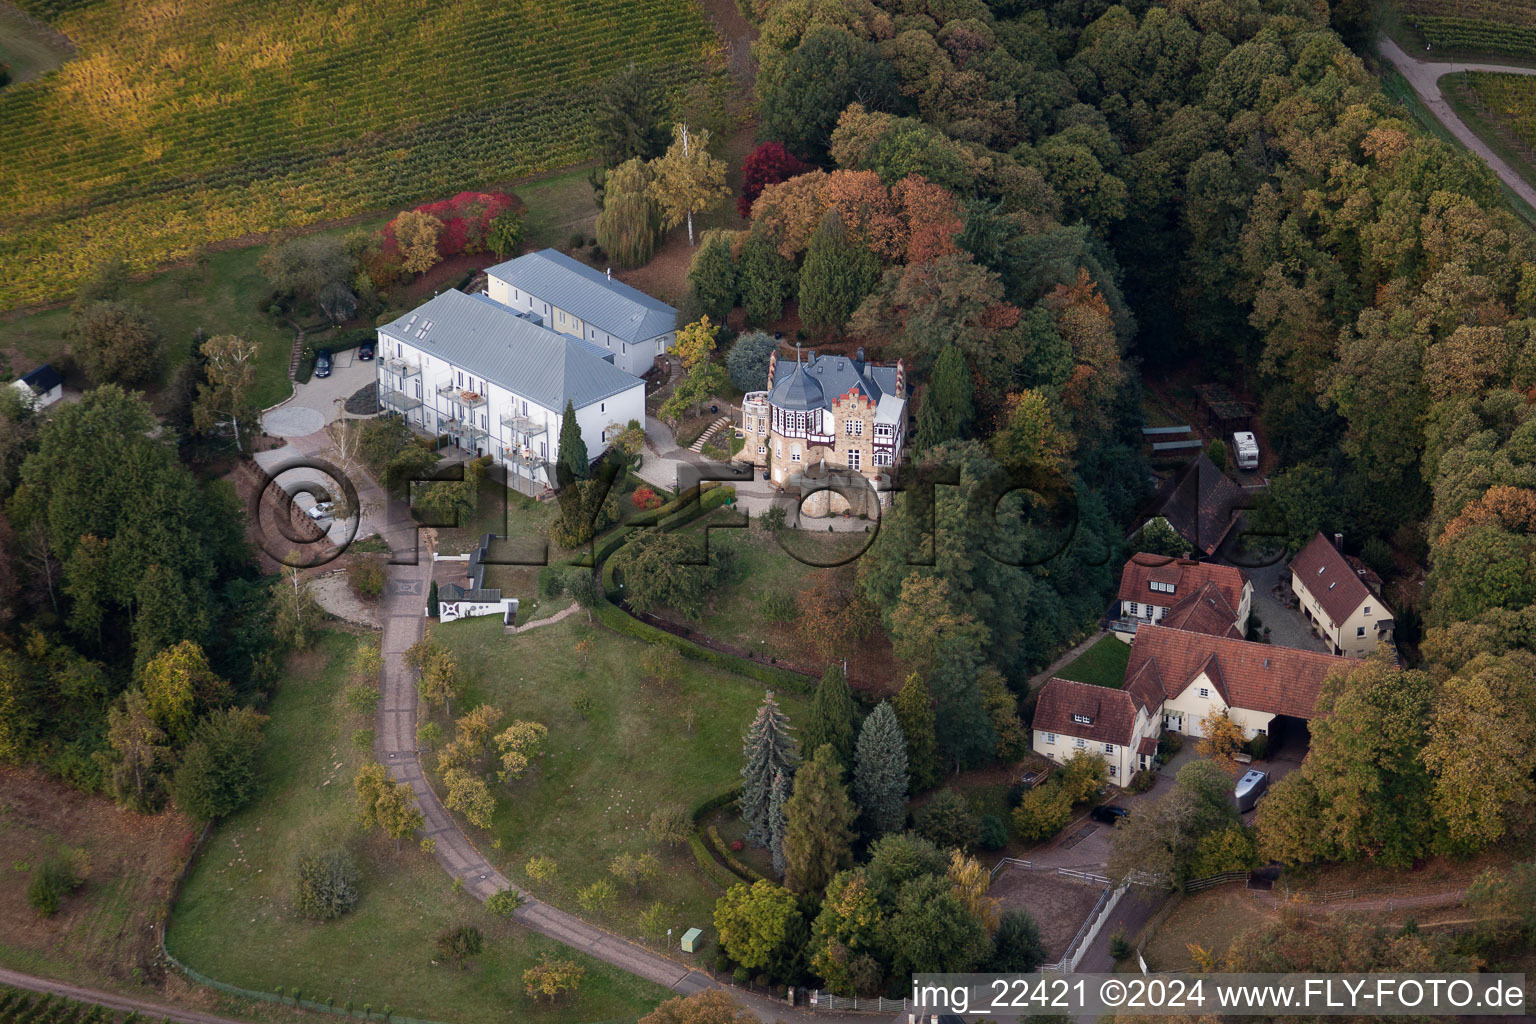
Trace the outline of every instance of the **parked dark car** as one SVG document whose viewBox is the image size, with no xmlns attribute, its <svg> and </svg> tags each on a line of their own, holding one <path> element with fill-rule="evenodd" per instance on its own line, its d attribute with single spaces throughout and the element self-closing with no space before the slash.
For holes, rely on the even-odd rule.
<svg viewBox="0 0 1536 1024">
<path fill-rule="evenodd" d="M 1112 825 L 1130 815 L 1126 808 L 1116 805 L 1100 805 L 1092 810 L 1090 816 L 1093 820 Z"/>
<path fill-rule="evenodd" d="M 330 350 L 326 349 L 317 350 L 313 375 L 318 378 L 324 378 L 330 376 L 332 369 L 332 356 Z"/>
<path fill-rule="evenodd" d="M 359 360 L 364 361 L 372 361 L 375 357 L 375 342 L 371 341 L 366 341 L 359 344 L 358 355 Z"/>
</svg>

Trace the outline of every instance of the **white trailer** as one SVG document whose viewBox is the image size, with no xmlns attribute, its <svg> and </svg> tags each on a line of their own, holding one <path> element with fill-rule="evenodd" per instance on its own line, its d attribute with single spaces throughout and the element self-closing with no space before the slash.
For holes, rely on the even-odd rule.
<svg viewBox="0 0 1536 1024">
<path fill-rule="evenodd" d="M 1233 433 L 1233 449 L 1237 466 L 1241 469 L 1246 470 L 1257 469 L 1259 464 L 1259 446 L 1254 433 L 1245 431 Z"/>
</svg>

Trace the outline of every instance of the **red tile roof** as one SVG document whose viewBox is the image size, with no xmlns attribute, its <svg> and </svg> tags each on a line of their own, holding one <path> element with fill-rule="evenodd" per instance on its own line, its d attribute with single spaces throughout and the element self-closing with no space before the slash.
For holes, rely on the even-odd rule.
<svg viewBox="0 0 1536 1024">
<path fill-rule="evenodd" d="M 1213 554 L 1231 530 L 1236 514 L 1245 504 L 1242 488 L 1228 477 L 1203 452 L 1178 470 L 1160 489 L 1148 518 L 1162 516 L 1176 533 L 1207 555 Z"/>
<path fill-rule="evenodd" d="M 1157 737 L 1149 736 L 1143 736 L 1138 744 L 1138 754 L 1148 756 L 1152 756 L 1156 754 L 1158 746 L 1158 741 Z"/>
<path fill-rule="evenodd" d="M 1342 624 L 1365 602 L 1381 607 L 1383 618 L 1391 618 L 1391 612 L 1372 591 L 1344 555 L 1319 531 L 1291 562 L 1289 567 L 1299 584 L 1309 592 L 1336 626 Z"/>
<path fill-rule="evenodd" d="M 1208 583 L 1216 585 L 1233 610 L 1241 605 L 1244 590 L 1249 578 L 1245 572 L 1235 567 L 1181 559 L 1170 559 L 1164 556 L 1137 552 L 1123 566 L 1118 595 L 1119 600 L 1167 607 L 1173 605 Z M 1176 587 L 1173 594 L 1150 590 L 1151 581 L 1171 583 Z"/>
<path fill-rule="evenodd" d="M 1348 658 L 1151 625 L 1140 625 L 1135 637 L 1127 670 L 1127 680 L 1144 671 L 1148 661 L 1154 661 L 1169 698 L 1179 695 L 1204 670 L 1228 706 L 1310 719 L 1322 684 L 1332 671 L 1347 671 L 1359 663 Z"/>
<path fill-rule="evenodd" d="M 1035 730 L 1126 746 L 1131 742 L 1136 716 L 1136 707 L 1130 695 L 1124 691 L 1053 677 L 1041 688 L 1031 726 Z M 1073 721 L 1073 714 L 1091 719 L 1088 723 Z"/>
<path fill-rule="evenodd" d="M 1171 607 L 1160 623 L 1164 627 L 1243 639 L 1243 635 L 1235 626 L 1239 614 L 1215 583 L 1207 582 L 1194 592 Z"/>
</svg>

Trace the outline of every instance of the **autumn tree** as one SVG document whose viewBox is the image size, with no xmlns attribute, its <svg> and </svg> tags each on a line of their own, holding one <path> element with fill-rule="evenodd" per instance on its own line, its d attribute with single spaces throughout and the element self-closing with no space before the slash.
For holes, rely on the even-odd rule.
<svg viewBox="0 0 1536 1024">
<path fill-rule="evenodd" d="M 1471 852 L 1497 843 L 1526 816 L 1536 794 L 1536 657 L 1525 651 L 1516 651 L 1500 656 L 1483 654 L 1442 683 L 1433 700 L 1433 714 L 1422 759 L 1432 776 L 1431 802 L 1441 825 L 1444 845 L 1458 852 Z"/>
<path fill-rule="evenodd" d="M 1209 758 L 1229 775 L 1235 774 L 1239 767 L 1234 755 L 1245 745 L 1242 727 L 1232 720 L 1225 707 L 1207 714 L 1200 722 L 1201 735 L 1196 744 L 1198 752 L 1203 756 Z"/>
<path fill-rule="evenodd" d="M 190 641 L 183 641 L 175 646 L 162 651 L 149 660 L 140 673 L 139 684 L 150 714 L 156 723 L 177 746 L 186 740 L 196 717 L 204 711 L 218 706 L 229 698 L 229 685 L 214 673 L 201 646 Z"/>
<path fill-rule="evenodd" d="M 217 335 L 203 344 L 200 350 L 206 362 L 204 368 L 206 383 L 198 384 L 198 395 L 193 408 L 193 421 L 199 431 L 209 433 L 225 422 L 231 424 L 238 450 L 244 451 L 244 439 L 255 427 L 258 410 L 253 406 L 251 398 L 256 380 L 256 362 L 260 347 L 236 335 Z"/>
<path fill-rule="evenodd" d="M 770 141 L 759 144 L 745 159 L 742 166 L 742 192 L 737 201 L 737 209 L 740 217 L 745 220 L 750 218 L 753 204 L 765 186 L 781 182 L 813 169 L 789 153 L 782 143 Z"/>
<path fill-rule="evenodd" d="M 638 1024 L 755 1024 L 757 1017 L 749 1011 L 738 1007 L 730 995 L 723 988 L 708 988 L 686 997 L 679 996 L 665 1001 L 639 1020 Z"/>
<path fill-rule="evenodd" d="M 830 660 L 841 654 L 846 655 L 850 648 L 878 628 L 878 616 L 872 605 L 867 601 L 848 575 L 840 573 L 830 573 L 799 595 L 799 632 L 802 639 L 824 659 Z"/>
<path fill-rule="evenodd" d="M 422 699 L 430 705 L 441 703 L 445 713 L 451 715 L 451 701 L 460 695 L 461 686 L 458 674 L 457 661 L 449 650 L 429 634 L 406 650 L 402 660 L 407 668 L 418 673 L 417 689 Z"/>
<path fill-rule="evenodd" d="M 67 332 L 72 355 L 92 384 L 116 383 L 130 385 L 143 383 L 152 377 L 157 367 L 163 342 L 162 331 L 144 310 L 118 302 L 105 301 L 92 304 L 72 312 Z"/>
<path fill-rule="evenodd" d="M 787 886 L 797 892 L 820 893 L 839 868 L 846 867 L 851 857 L 850 843 L 854 836 L 852 829 L 856 816 L 856 811 L 842 782 L 842 770 L 832 744 L 823 744 L 813 758 L 796 773 L 793 792 L 786 806 L 787 829 L 784 842 Z"/>
<path fill-rule="evenodd" d="M 650 194 L 653 178 L 650 166 L 634 157 L 606 173 L 602 208 L 597 217 L 594 230 L 598 242 L 620 267 L 633 267 L 642 265 L 650 260 L 661 232 L 662 216 Z"/>
<path fill-rule="evenodd" d="M 1192 870 L 1202 851 L 1203 841 L 1237 823 L 1237 813 L 1231 797 L 1231 778 L 1212 761 L 1190 761 L 1179 770 L 1172 789 L 1153 803 L 1145 812 L 1131 815 L 1114 828 L 1109 865 L 1111 875 L 1123 879 L 1142 872 L 1157 878 L 1164 886 L 1180 888 L 1194 876 Z"/>
<path fill-rule="evenodd" d="M 930 672 L 940 648 L 944 643 L 956 641 L 985 644 L 988 631 L 966 611 L 956 609 L 947 580 L 938 576 L 927 576 L 914 572 L 902 584 L 897 604 L 890 612 L 889 627 L 893 649 L 897 656 L 916 672 Z"/>
<path fill-rule="evenodd" d="M 716 347 L 716 341 L 720 328 L 718 324 L 712 322 L 710 316 L 706 315 L 698 320 L 680 328 L 677 332 L 673 350 L 681 361 L 685 370 L 691 372 L 709 360 Z M 711 248 L 711 243 L 707 243 L 701 253 Z"/>
<path fill-rule="evenodd" d="M 444 805 L 450 809 L 460 811 L 470 823 L 482 828 L 489 828 L 496 808 L 496 800 L 483 779 L 462 768 L 453 768 L 444 774 L 443 781 L 447 789 Z"/>
<path fill-rule="evenodd" d="M 844 995 L 869 995 L 877 992 L 884 974 L 884 915 L 862 867 L 839 872 L 828 886 L 811 931 L 809 965 L 833 992 Z"/>
<path fill-rule="evenodd" d="M 586 969 L 572 960 L 555 957 L 545 951 L 536 964 L 523 972 L 522 979 L 527 995 L 536 1000 L 541 996 L 545 997 L 552 1003 L 562 994 L 575 992 L 579 987 Z"/>
<path fill-rule="evenodd" d="M 362 766 L 355 777 L 354 786 L 358 801 L 359 817 L 365 829 L 378 828 L 396 841 L 396 853 L 400 850 L 402 840 L 410 836 L 423 827 L 424 819 L 422 812 L 414 806 L 414 798 L 409 786 L 393 780 L 384 765 L 374 762 Z"/>
<path fill-rule="evenodd" d="M 766 969 L 791 937 L 793 922 L 800 917 L 795 893 L 763 879 L 750 885 L 739 883 L 733 886 L 717 901 L 713 916 L 721 947 L 734 961 L 750 969 Z"/>
<path fill-rule="evenodd" d="M 652 163 L 653 178 L 646 192 L 659 208 L 664 225 L 669 229 L 686 222 L 690 247 L 694 244 L 693 218 L 695 213 L 703 213 L 718 207 L 731 194 L 725 183 L 726 164 L 709 154 L 710 132 L 705 128 L 692 133 L 686 124 L 674 125 L 673 141 L 667 152 Z"/>
<path fill-rule="evenodd" d="M 127 692 L 109 711 L 107 739 L 111 753 L 106 758 L 110 771 L 110 790 L 119 806 L 141 813 L 154 813 L 163 805 L 165 794 L 163 771 L 173 761 L 174 755 L 164 731 L 157 725 L 149 704 L 142 692 L 135 689 Z"/>
<path fill-rule="evenodd" d="M 423 273 L 439 262 L 442 258 L 438 248 L 438 242 L 444 227 L 443 222 L 435 216 L 416 210 L 407 210 L 398 215 L 391 225 L 401 250 L 402 268 L 409 273 Z"/>
</svg>

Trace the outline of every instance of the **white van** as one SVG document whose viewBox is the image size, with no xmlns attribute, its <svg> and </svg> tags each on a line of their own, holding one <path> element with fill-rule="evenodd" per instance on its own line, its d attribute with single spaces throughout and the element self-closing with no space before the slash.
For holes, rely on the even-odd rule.
<svg viewBox="0 0 1536 1024">
<path fill-rule="evenodd" d="M 1238 782 L 1233 794 L 1237 809 L 1241 813 L 1253 809 L 1259 799 L 1267 791 L 1269 779 L 1267 773 L 1256 769 L 1249 769 Z"/>
<path fill-rule="evenodd" d="M 1240 469 L 1247 470 L 1257 469 L 1259 464 L 1259 447 L 1254 433 L 1245 431 L 1233 433 L 1233 448 L 1236 464 Z"/>
</svg>

